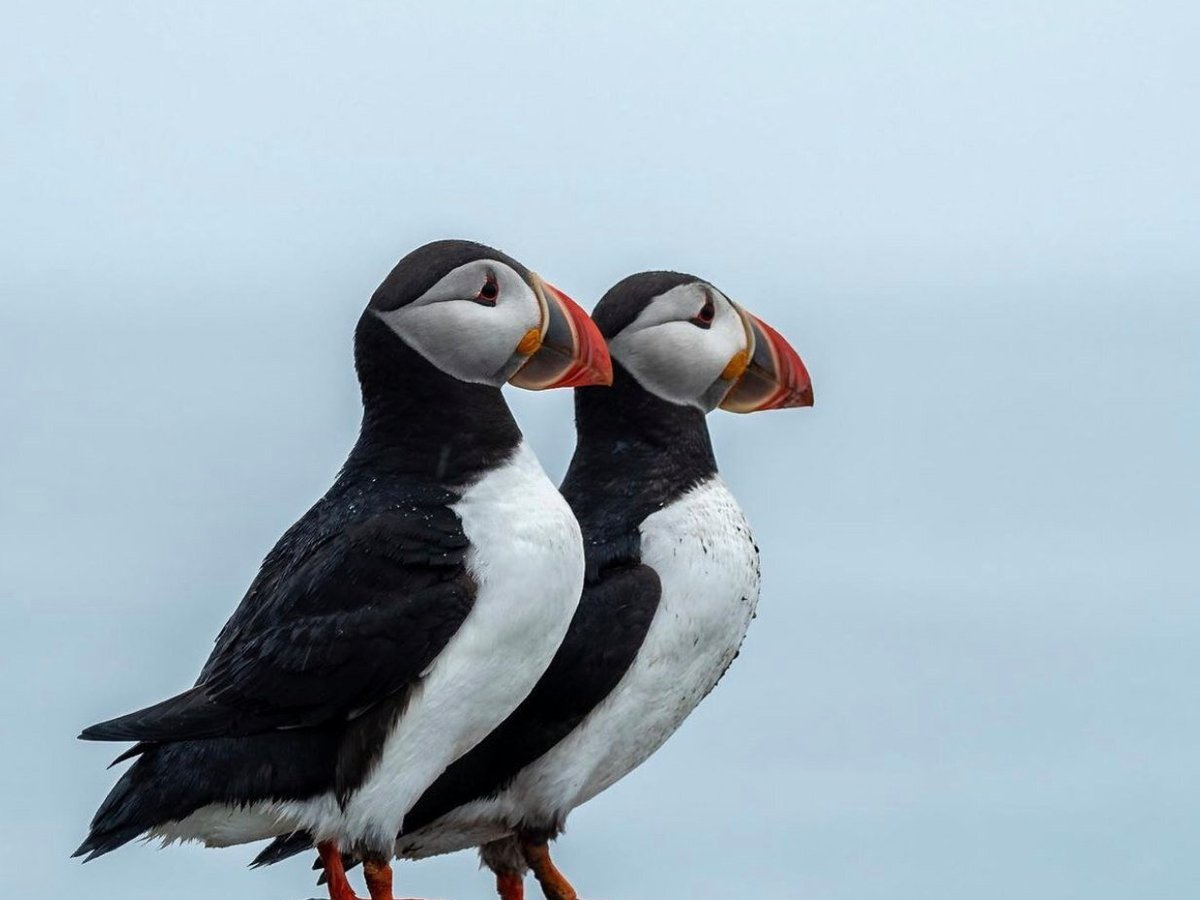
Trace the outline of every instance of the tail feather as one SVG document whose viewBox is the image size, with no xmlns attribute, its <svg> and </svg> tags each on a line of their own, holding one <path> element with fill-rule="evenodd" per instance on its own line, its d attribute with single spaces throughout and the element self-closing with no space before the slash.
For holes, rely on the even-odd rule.
<svg viewBox="0 0 1200 900">
<path fill-rule="evenodd" d="M 313 848 L 314 842 L 311 834 L 305 831 L 301 831 L 276 838 L 265 849 L 260 852 L 250 864 L 253 869 L 277 863 L 302 853 Z"/>
<path fill-rule="evenodd" d="M 74 855 L 94 859 L 168 823 L 179 821 L 210 804 L 246 805 L 260 801 L 303 800 L 332 790 L 331 776 L 337 757 L 339 731 L 333 730 L 273 731 L 249 738 L 230 737 L 162 743 L 143 742 L 124 752 L 118 760 L 137 756 L 132 766 L 120 777 L 92 819 L 88 835 Z M 295 848 L 278 857 L 284 859 L 313 845 L 306 834 L 288 846 Z"/>
<path fill-rule="evenodd" d="M 127 826 L 104 832 L 90 832 L 87 838 L 73 854 L 71 858 L 85 857 L 83 862 L 89 862 L 118 848 L 140 836 L 143 830 L 140 826 Z"/>
<path fill-rule="evenodd" d="M 277 863 L 314 848 L 314 842 L 311 834 L 305 830 L 275 838 L 252 862 L 251 867 L 256 868 Z M 361 856 L 351 853 L 343 852 L 343 864 L 346 871 L 351 870 L 362 862 Z M 311 867 L 315 870 L 323 870 L 321 861 L 318 857 Z M 326 884 L 327 878 L 323 871 L 318 880 L 318 884 Z"/>
<path fill-rule="evenodd" d="M 111 762 L 107 768 L 111 769 L 119 764 L 128 760 L 142 755 L 150 750 L 155 744 L 151 742 L 139 742 L 120 754 Z"/>
<path fill-rule="evenodd" d="M 147 758 L 143 757 L 118 780 L 92 819 L 87 837 L 74 853 L 72 858 L 83 856 L 87 862 L 112 851 L 135 839 L 158 823 L 147 818 L 147 806 L 140 788 L 149 778 Z"/>
</svg>

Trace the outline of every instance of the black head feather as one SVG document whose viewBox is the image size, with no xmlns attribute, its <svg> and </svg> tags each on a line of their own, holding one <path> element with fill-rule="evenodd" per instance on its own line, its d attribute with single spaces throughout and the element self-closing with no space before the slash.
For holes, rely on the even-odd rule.
<svg viewBox="0 0 1200 900">
<path fill-rule="evenodd" d="M 507 254 L 488 246 L 467 240 L 449 239 L 428 243 L 414 250 L 401 259 L 376 290 L 369 303 L 369 308 L 378 312 L 394 310 L 408 304 L 420 297 L 442 278 L 454 269 L 472 262 L 485 259 L 502 262 L 516 271 L 528 282 L 531 271 Z"/>
<path fill-rule="evenodd" d="M 639 314 L 657 297 L 679 286 L 704 281 L 690 274 L 667 271 L 648 271 L 628 276 L 617 283 L 607 291 L 592 312 L 592 318 L 606 340 L 611 340 L 636 319 Z"/>
</svg>

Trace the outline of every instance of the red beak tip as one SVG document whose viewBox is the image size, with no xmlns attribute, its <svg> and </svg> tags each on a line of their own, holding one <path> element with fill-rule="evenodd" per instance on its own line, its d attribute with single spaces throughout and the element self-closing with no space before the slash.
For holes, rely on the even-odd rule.
<svg viewBox="0 0 1200 900">
<path fill-rule="evenodd" d="M 814 399 L 811 380 L 806 367 L 798 353 L 780 333 L 757 317 L 752 315 L 755 323 L 762 331 L 765 338 L 769 342 L 776 369 L 775 376 L 778 389 L 773 398 L 766 401 L 756 409 L 775 409 L 809 407 L 814 405 Z"/>
<path fill-rule="evenodd" d="M 558 388 L 573 388 L 589 386 L 607 386 L 612 384 L 613 377 L 611 361 L 606 341 L 586 311 L 564 292 L 543 279 L 542 284 L 545 290 L 557 303 L 562 311 L 571 321 L 576 343 L 574 350 L 574 362 L 561 378 L 548 386 Z"/>
</svg>

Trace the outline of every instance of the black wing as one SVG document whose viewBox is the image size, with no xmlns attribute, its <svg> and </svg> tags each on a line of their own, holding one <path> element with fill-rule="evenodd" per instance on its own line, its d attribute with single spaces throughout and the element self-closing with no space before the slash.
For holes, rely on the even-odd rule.
<svg viewBox="0 0 1200 900">
<path fill-rule="evenodd" d="M 450 505 L 454 496 L 438 490 L 437 495 L 355 513 L 359 505 L 343 500 L 324 500 L 286 534 L 268 558 L 242 604 L 224 628 L 195 688 L 149 708 L 85 729 L 82 739 L 164 741 L 260 733 L 272 729 L 308 726 L 349 718 L 414 683 L 460 626 L 473 604 L 475 589 L 464 563 L 468 542 Z"/>
<path fill-rule="evenodd" d="M 608 567 L 583 592 L 579 606 L 565 638 L 551 664 L 527 699 L 487 738 L 449 767 L 423 794 L 405 818 L 402 835 L 424 827 L 459 806 L 501 791 L 520 771 L 559 743 L 613 690 L 635 658 L 656 611 L 662 591 L 659 576 L 649 566 L 626 561 Z M 275 839 L 251 864 L 257 866 L 273 864 L 309 849 L 314 841 L 306 831 Z"/>
<path fill-rule="evenodd" d="M 462 804 L 498 793 L 524 768 L 564 739 L 616 686 L 636 657 L 660 601 L 661 585 L 657 572 L 644 564 L 624 564 L 607 569 L 596 582 L 586 587 L 567 635 L 546 673 L 525 701 L 481 743 L 449 767 L 421 797 L 404 820 L 404 831 L 410 832 L 431 823 Z"/>
</svg>

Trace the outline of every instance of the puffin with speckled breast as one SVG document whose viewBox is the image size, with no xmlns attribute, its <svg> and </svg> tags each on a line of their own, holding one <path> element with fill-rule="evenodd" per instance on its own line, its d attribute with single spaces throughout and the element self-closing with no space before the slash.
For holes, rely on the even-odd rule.
<svg viewBox="0 0 1200 900">
<path fill-rule="evenodd" d="M 364 410 L 360 435 L 332 488 L 276 543 L 191 688 L 157 705 L 84 729 L 84 740 L 138 742 L 119 758 L 135 760 L 100 807 L 77 854 L 94 858 L 141 836 L 225 846 L 304 831 L 316 841 L 332 900 L 354 900 L 342 854 L 362 860 L 371 900 L 393 900 L 390 863 L 396 835 L 413 804 L 451 764 L 495 729 L 529 693 L 557 651 L 578 604 L 585 566 L 579 524 L 521 436 L 500 391 L 505 382 L 529 389 L 607 385 L 612 376 L 606 344 L 585 311 L 526 267 L 500 251 L 468 241 L 438 241 L 406 255 L 377 289 L 357 324 L 354 346 Z"/>
</svg>

